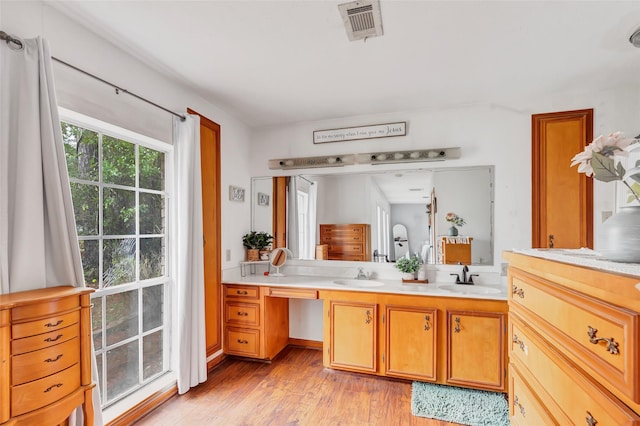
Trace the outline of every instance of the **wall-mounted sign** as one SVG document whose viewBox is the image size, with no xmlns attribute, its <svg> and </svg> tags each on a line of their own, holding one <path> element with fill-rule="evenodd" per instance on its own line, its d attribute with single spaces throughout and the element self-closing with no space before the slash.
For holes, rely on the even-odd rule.
<svg viewBox="0 0 640 426">
<path fill-rule="evenodd" d="M 229 200 L 231 201 L 244 202 L 245 192 L 244 188 L 234 186 L 230 185 L 229 188 Z"/>
<path fill-rule="evenodd" d="M 313 144 L 345 141 L 365 139 L 382 138 L 400 136 L 406 136 L 406 122 L 391 123 L 335 129 L 319 130 L 313 132 Z"/>
</svg>

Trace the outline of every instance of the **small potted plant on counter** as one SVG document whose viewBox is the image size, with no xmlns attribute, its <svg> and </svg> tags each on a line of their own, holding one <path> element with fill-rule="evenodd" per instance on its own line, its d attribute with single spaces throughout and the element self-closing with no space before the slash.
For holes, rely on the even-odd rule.
<svg viewBox="0 0 640 426">
<path fill-rule="evenodd" d="M 263 232 L 251 231 L 243 236 L 243 246 L 247 248 L 247 261 L 256 261 L 260 260 L 261 251 L 266 252 L 265 254 L 268 256 L 268 248 L 272 242 L 273 238 L 269 233 Z"/>
<path fill-rule="evenodd" d="M 414 280 L 416 273 L 420 268 L 420 260 L 417 255 L 409 257 L 403 257 L 397 260 L 395 265 L 402 273 L 402 280 Z"/>
</svg>

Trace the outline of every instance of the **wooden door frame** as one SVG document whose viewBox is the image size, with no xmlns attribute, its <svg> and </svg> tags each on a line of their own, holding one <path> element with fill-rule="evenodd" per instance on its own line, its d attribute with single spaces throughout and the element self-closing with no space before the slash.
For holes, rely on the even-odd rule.
<svg viewBox="0 0 640 426">
<path fill-rule="evenodd" d="M 532 129 L 532 240 L 532 248 L 546 247 L 546 241 L 541 241 L 541 215 L 539 214 L 546 206 L 542 196 L 542 184 L 544 177 L 541 172 L 541 160 L 546 153 L 540 143 L 541 137 L 543 133 L 542 126 L 544 122 L 552 120 L 565 120 L 571 118 L 584 117 L 586 122 L 586 138 L 584 146 L 588 145 L 593 139 L 593 109 L 583 109 L 568 111 L 533 114 L 531 123 Z M 584 174 L 580 174 L 580 186 L 585 189 L 581 191 L 582 205 L 586 208 L 585 219 L 588 225 L 586 229 L 586 247 L 593 248 L 593 179 L 588 177 Z"/>
<path fill-rule="evenodd" d="M 222 348 L 222 326 L 223 328 L 222 315 L 223 309 L 221 277 L 222 254 L 221 241 L 221 205 L 222 201 L 221 194 L 221 161 L 220 157 L 221 147 L 221 126 L 191 108 L 187 108 L 187 113 L 200 116 L 200 125 L 212 129 L 215 133 L 216 137 L 215 144 L 216 164 L 215 164 L 217 187 L 212 188 L 216 199 L 216 221 L 214 229 L 215 237 L 213 242 L 215 250 L 218 256 L 218 264 L 219 266 L 215 272 L 215 276 L 217 283 L 218 305 L 218 326 L 216 330 L 217 344 L 211 347 L 207 347 L 207 357 L 221 350 Z"/>
</svg>

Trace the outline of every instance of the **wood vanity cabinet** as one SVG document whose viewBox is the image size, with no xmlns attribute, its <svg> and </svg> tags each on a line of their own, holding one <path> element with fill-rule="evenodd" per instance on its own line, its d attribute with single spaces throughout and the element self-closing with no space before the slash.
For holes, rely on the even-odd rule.
<svg viewBox="0 0 640 426">
<path fill-rule="evenodd" d="M 540 418 L 548 424 L 640 425 L 640 292 L 636 286 L 640 281 L 640 277 L 634 277 L 513 253 L 505 253 L 504 257 L 510 262 L 508 278 L 511 289 L 509 300 L 510 380 L 510 412 L 512 423 L 520 425 L 537 425 Z"/>
<path fill-rule="evenodd" d="M 335 291 L 320 291 L 326 313 L 324 328 L 324 366 L 331 368 L 467 387 L 506 392 L 506 330 L 505 323 L 507 303 L 503 301 L 475 299 Z M 460 319 L 457 332 L 455 325 L 455 317 Z M 451 323 L 442 319 L 451 318 Z"/>
<path fill-rule="evenodd" d="M 272 359 L 288 344 L 289 332 L 289 319 L 288 298 L 274 297 L 268 297 L 269 288 L 249 285 L 224 284 L 224 345 L 223 349 L 226 354 L 268 360 Z"/>
<path fill-rule="evenodd" d="M 457 238 L 457 237 L 440 236 L 438 243 L 440 249 L 441 263 L 446 264 L 462 264 L 467 265 L 471 263 L 471 243 L 473 239 L 469 236 L 466 243 L 453 242 L 449 240 Z"/>
<path fill-rule="evenodd" d="M 328 260 L 371 261 L 371 230 L 369 224 L 320 224 L 320 243 L 328 245 Z"/>
<path fill-rule="evenodd" d="M 0 425 L 34 425 L 63 423 L 78 406 L 82 405 L 85 425 L 93 425 L 93 419 L 91 363 L 91 331 L 90 294 L 94 289 L 63 286 L 0 295 Z"/>
</svg>

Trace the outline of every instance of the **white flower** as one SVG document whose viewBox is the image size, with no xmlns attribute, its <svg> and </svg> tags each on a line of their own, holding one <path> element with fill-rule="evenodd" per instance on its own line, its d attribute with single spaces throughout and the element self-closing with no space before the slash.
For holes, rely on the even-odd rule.
<svg viewBox="0 0 640 426">
<path fill-rule="evenodd" d="M 607 157 L 618 156 L 623 156 L 627 157 L 629 154 L 625 149 L 637 140 L 631 138 L 624 138 L 622 132 L 618 131 L 606 136 L 600 135 L 587 146 L 584 151 L 574 156 L 572 159 L 571 167 L 578 165 L 578 172 L 586 173 L 586 176 L 592 176 L 594 172 L 591 163 L 593 157 L 593 153 L 599 153 Z"/>
</svg>

